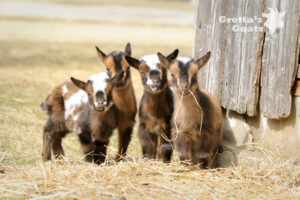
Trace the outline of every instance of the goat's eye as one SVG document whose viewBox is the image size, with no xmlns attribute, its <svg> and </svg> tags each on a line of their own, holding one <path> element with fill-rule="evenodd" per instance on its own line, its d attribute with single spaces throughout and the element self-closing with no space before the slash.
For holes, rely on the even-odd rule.
<svg viewBox="0 0 300 200">
<path fill-rule="evenodd" d="M 110 69 L 108 68 L 106 68 L 108 73 L 109 71 L 110 73 Z"/>
<path fill-rule="evenodd" d="M 175 75 L 173 74 L 171 74 L 172 78 L 175 78 Z"/>
<path fill-rule="evenodd" d="M 143 77 L 145 74 L 144 72 L 140 72 Z"/>
</svg>

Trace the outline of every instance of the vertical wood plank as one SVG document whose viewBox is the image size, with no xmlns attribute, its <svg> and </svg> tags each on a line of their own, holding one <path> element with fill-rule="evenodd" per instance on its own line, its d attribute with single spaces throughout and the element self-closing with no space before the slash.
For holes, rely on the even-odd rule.
<svg viewBox="0 0 300 200">
<path fill-rule="evenodd" d="M 257 105 L 259 94 L 259 80 L 261 65 L 261 54 L 264 32 L 239 31 L 235 32 L 234 30 L 241 30 L 241 27 L 252 29 L 256 26 L 260 27 L 260 21 L 256 20 L 255 19 L 253 23 L 231 23 L 227 25 L 225 51 L 224 73 L 222 93 L 222 103 L 223 107 L 230 109 L 242 114 L 246 113 L 250 116 L 256 115 L 257 111 Z M 246 0 L 242 1 L 236 0 L 228 0 L 228 17 L 244 17 L 249 18 L 260 17 L 263 10 L 263 0 Z"/>
<path fill-rule="evenodd" d="M 243 114 L 246 113 L 250 116 L 254 116 L 257 111 L 257 105 L 259 93 L 259 80 L 261 64 L 261 55 L 263 39 L 263 32 L 233 32 L 233 26 L 236 25 L 247 27 L 260 26 L 259 22 L 249 23 L 220 23 L 219 18 L 224 15 L 228 18 L 247 17 L 260 17 L 263 9 L 263 0 L 247 0 L 243 1 L 237 0 L 218 0 L 214 1 L 206 0 L 199 0 L 197 4 L 195 30 L 194 49 L 193 56 L 197 59 L 207 51 L 212 50 L 212 56 L 208 65 L 199 71 L 199 81 L 200 87 L 206 89 L 216 95 L 221 101 L 223 107 L 236 111 Z"/>
<path fill-rule="evenodd" d="M 291 91 L 297 71 L 298 61 L 298 57 L 299 17 L 299 0 L 266 0 L 266 8 L 278 9 L 279 12 L 285 11 L 284 22 L 284 27 L 273 34 L 268 33 L 266 34 L 263 52 L 262 70 L 261 81 L 261 86 L 260 109 L 264 116 L 268 118 L 284 118 L 289 116 L 290 114 L 292 100 L 291 95 Z M 265 9 L 265 13 L 269 13 L 269 11 Z"/>
<path fill-rule="evenodd" d="M 195 29 L 193 52 L 193 57 L 197 59 L 204 55 L 207 51 L 211 51 L 211 57 L 209 63 L 203 68 L 199 71 L 198 78 L 200 87 L 205 89 L 209 91 L 215 95 L 221 100 L 222 79 L 224 58 L 224 33 L 226 24 L 219 23 L 219 16 L 226 16 L 226 1 L 219 0 L 215 1 L 207 0 L 198 0 L 196 6 L 196 14 L 195 24 L 194 31 Z"/>
</svg>

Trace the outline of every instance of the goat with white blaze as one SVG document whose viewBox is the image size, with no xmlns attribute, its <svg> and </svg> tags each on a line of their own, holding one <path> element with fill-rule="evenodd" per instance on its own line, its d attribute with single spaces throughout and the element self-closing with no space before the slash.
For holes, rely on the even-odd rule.
<svg viewBox="0 0 300 200">
<path fill-rule="evenodd" d="M 54 87 L 48 94 L 46 99 L 41 105 L 43 109 L 47 111 L 48 119 L 44 127 L 43 138 L 43 161 L 51 160 L 51 148 L 56 159 L 65 154 L 62 145 L 62 139 L 68 132 L 74 132 L 78 134 L 82 149 L 85 156 L 85 160 L 89 162 L 102 163 L 105 159 L 106 155 L 106 151 L 112 131 L 117 127 L 117 120 L 116 122 L 117 111 L 114 105 L 112 97 L 112 90 L 120 80 L 122 77 L 124 72 L 120 73 L 113 78 L 110 78 L 108 74 L 103 72 L 98 74 L 92 75 L 86 83 L 71 77 L 71 81 L 67 81 Z"/>
<path fill-rule="evenodd" d="M 158 156 L 163 159 L 164 162 L 169 162 L 172 154 L 172 148 L 170 140 L 171 136 L 171 124 L 170 124 L 173 111 L 173 103 L 172 92 L 167 83 L 167 69 L 160 63 L 156 54 L 152 55 L 148 55 L 143 57 L 139 60 L 129 56 L 124 57 L 130 65 L 139 71 L 142 79 L 142 83 L 144 86 L 144 90 L 139 109 L 139 138 L 142 148 L 144 158 L 154 159 L 157 153 L 158 141 L 160 139 L 159 151 Z M 178 51 L 177 49 L 169 55 L 167 59 L 171 61 L 177 57 Z"/>
</svg>

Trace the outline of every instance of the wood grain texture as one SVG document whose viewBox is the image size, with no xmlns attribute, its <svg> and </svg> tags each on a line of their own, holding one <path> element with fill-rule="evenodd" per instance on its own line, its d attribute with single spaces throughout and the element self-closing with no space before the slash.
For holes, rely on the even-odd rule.
<svg viewBox="0 0 300 200">
<path fill-rule="evenodd" d="M 243 114 L 246 113 L 250 116 L 256 115 L 259 92 L 260 61 L 263 37 L 263 33 L 257 33 L 234 32 L 232 28 L 235 24 L 244 27 L 258 25 L 260 24 L 234 23 L 220 23 L 219 16 L 234 17 L 246 17 L 261 16 L 263 8 L 263 0 L 247 0 L 243 1 L 235 0 L 219 0 L 215 1 L 205 0 L 199 0 L 196 9 L 196 14 L 194 46 L 193 57 L 198 58 L 208 50 L 212 50 L 212 55 L 208 65 L 199 72 L 199 81 L 200 87 L 206 89 L 216 95 L 220 100 L 223 107 L 236 111 Z"/>
<path fill-rule="evenodd" d="M 210 60 L 206 66 L 201 69 L 198 75 L 198 79 L 200 87 L 205 89 L 211 92 L 221 100 L 222 95 L 221 90 L 222 88 L 224 55 L 224 45 L 225 39 L 224 34 L 226 23 L 219 23 L 219 16 L 226 16 L 226 1 L 218 1 L 202 0 L 197 2 L 196 7 L 196 14 L 195 31 L 193 53 L 193 57 L 197 59 L 204 55 L 207 51 L 211 51 L 211 56 Z"/>
<path fill-rule="evenodd" d="M 193 57 L 197 59 L 204 55 L 208 51 L 212 52 L 210 60 L 208 64 L 199 72 L 198 77 L 200 87 L 206 89 L 215 95 L 221 100 L 222 95 L 221 91 L 223 71 L 224 49 L 223 51 L 224 43 L 223 45 L 225 39 L 224 34 L 226 24 L 222 23 L 219 23 L 219 17 L 226 15 L 226 9 L 223 8 L 226 7 L 225 1 L 214 1 L 205 0 L 201 1 L 197 1 L 196 8 L 196 12 L 195 33 L 193 53 Z"/>
<path fill-rule="evenodd" d="M 298 56 L 299 14 L 299 0 L 266 0 L 266 8 L 278 9 L 279 12 L 286 11 L 284 18 L 284 27 L 276 31 L 274 34 L 266 33 L 265 41 L 263 51 L 261 82 L 261 88 L 260 107 L 261 111 L 265 117 L 275 119 L 288 117 L 290 114 L 292 100 L 291 91 L 297 71 L 298 63 Z M 265 10 L 265 14 L 270 11 Z"/>
<path fill-rule="evenodd" d="M 224 73 L 222 93 L 222 106 L 242 114 L 246 113 L 250 116 L 256 115 L 257 111 L 257 105 L 259 94 L 259 80 L 261 65 L 261 52 L 264 32 L 245 32 L 241 31 L 237 32 L 233 31 L 234 27 L 233 26 L 252 28 L 255 26 L 259 27 L 260 23 L 257 19 L 252 23 L 230 23 L 227 27 L 225 54 Z M 260 17 L 263 10 L 263 0 L 246 0 L 242 1 L 232 0 L 228 0 L 228 16 L 254 18 L 254 16 Z"/>
</svg>

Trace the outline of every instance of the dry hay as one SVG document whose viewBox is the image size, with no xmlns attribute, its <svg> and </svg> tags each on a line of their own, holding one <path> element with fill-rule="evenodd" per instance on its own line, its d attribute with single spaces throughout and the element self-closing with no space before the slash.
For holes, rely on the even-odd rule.
<svg viewBox="0 0 300 200">
<path fill-rule="evenodd" d="M 167 164 L 157 161 L 139 159 L 139 160 L 132 159 L 131 161 L 115 163 L 111 161 L 105 163 L 100 166 L 83 162 L 66 160 L 62 161 L 55 161 L 44 163 L 38 162 L 35 167 L 29 168 L 19 168 L 3 166 L 0 176 L 0 196 L 9 198 L 44 199 L 161 199 L 273 199 L 300 199 L 300 166 L 294 165 L 291 160 L 286 160 L 278 154 L 265 153 L 265 157 L 251 157 L 247 154 L 241 155 L 237 165 L 227 168 L 222 168 L 206 170 L 202 170 L 182 165 L 177 161 Z"/>
</svg>

